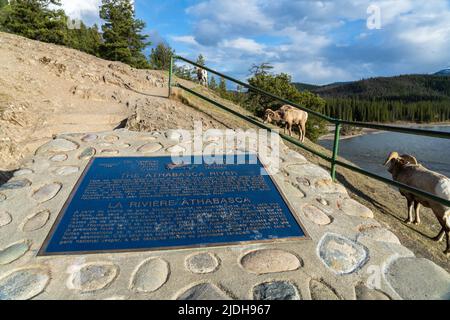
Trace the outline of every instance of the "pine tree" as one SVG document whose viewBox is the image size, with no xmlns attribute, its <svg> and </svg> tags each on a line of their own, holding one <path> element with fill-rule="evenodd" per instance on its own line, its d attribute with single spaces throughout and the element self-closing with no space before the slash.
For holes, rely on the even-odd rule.
<svg viewBox="0 0 450 320">
<path fill-rule="evenodd" d="M 59 44 L 66 44 L 67 17 L 63 10 L 52 10 L 48 8 L 50 4 L 57 6 L 61 5 L 60 0 L 11 0 L 9 11 L 3 22 L 3 29 L 8 32 L 13 33 L 33 39 L 41 41 Z"/>
<path fill-rule="evenodd" d="M 106 23 L 102 26 L 104 43 L 100 47 L 101 56 L 106 59 L 123 62 L 137 68 L 149 68 L 149 64 L 142 51 L 152 43 L 146 41 L 149 36 L 141 34 L 146 24 L 142 20 L 136 19 L 133 5 L 130 0 L 102 0 L 102 5 L 100 11 L 100 16 Z"/>
<path fill-rule="evenodd" d="M 175 52 L 170 46 L 163 43 L 159 43 L 156 47 L 152 49 L 150 56 L 150 64 L 152 68 L 160 70 L 169 70 L 170 66 L 170 61 L 172 56 L 175 55 Z"/>
<path fill-rule="evenodd" d="M 74 29 L 68 29 L 67 46 L 93 55 L 99 56 L 99 50 L 101 43 L 101 36 L 98 30 L 97 24 L 91 27 L 87 27 L 82 21 L 80 24 L 80 28 Z"/>
<path fill-rule="evenodd" d="M 220 80 L 218 88 L 218 90 L 217 90 L 219 94 L 222 98 L 227 98 L 227 91 L 226 82 L 225 78 L 221 77 Z"/>
<path fill-rule="evenodd" d="M 210 82 L 209 84 L 209 88 L 212 90 L 217 90 L 217 84 L 214 76 L 211 76 Z"/>
<path fill-rule="evenodd" d="M 202 54 L 199 54 L 199 55 L 196 62 L 198 65 L 205 66 L 206 64 L 206 62 Z"/>
</svg>

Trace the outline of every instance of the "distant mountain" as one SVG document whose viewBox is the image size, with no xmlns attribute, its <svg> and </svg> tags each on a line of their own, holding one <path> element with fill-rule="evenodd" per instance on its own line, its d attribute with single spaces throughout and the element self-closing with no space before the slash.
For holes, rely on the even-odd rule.
<svg viewBox="0 0 450 320">
<path fill-rule="evenodd" d="M 435 73 L 434 75 L 443 76 L 450 76 L 450 68 L 447 68 Z"/>
<path fill-rule="evenodd" d="M 450 120 L 450 69 L 445 69 L 433 75 L 403 75 L 391 77 L 379 77 L 350 82 L 337 83 L 321 86 L 315 86 L 304 84 L 295 84 L 301 91 L 308 90 L 319 95 L 326 100 L 327 104 L 324 111 L 327 115 L 338 118 L 357 121 L 392 122 L 399 121 L 422 122 L 437 122 Z"/>
<path fill-rule="evenodd" d="M 321 87 L 322 86 L 309 84 L 303 83 L 293 83 L 293 84 L 299 91 L 303 91 L 307 90 L 308 91 L 312 91 Z"/>
<path fill-rule="evenodd" d="M 376 100 L 400 100 L 406 102 L 425 100 L 446 99 L 450 98 L 450 74 L 439 73 L 434 75 L 405 75 L 390 77 L 382 77 L 372 78 L 351 82 L 334 83 L 322 86 L 318 86 L 303 84 L 294 84 L 299 88 L 303 88 L 320 95 L 325 98 L 354 98 Z M 450 68 L 446 70 L 450 72 Z"/>
</svg>

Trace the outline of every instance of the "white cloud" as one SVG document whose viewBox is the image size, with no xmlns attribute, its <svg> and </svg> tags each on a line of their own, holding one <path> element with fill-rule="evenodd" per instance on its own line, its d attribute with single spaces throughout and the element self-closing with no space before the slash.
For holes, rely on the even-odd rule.
<svg viewBox="0 0 450 320">
<path fill-rule="evenodd" d="M 101 5 L 101 0 L 61 0 L 62 7 L 68 16 L 73 19 L 79 19 L 88 25 L 93 25 L 95 22 L 99 25 L 101 21 L 99 15 L 99 8 Z"/>
<path fill-rule="evenodd" d="M 240 37 L 232 40 L 225 40 L 220 43 L 220 47 L 228 48 L 248 53 L 257 54 L 261 54 L 264 52 L 265 46 L 261 44 L 258 43 L 252 39 L 249 39 Z"/>
<path fill-rule="evenodd" d="M 195 40 L 194 36 L 190 35 L 186 35 L 184 36 L 174 36 L 170 37 L 173 41 L 177 42 L 191 45 L 196 46 L 198 46 L 199 45 L 197 41 Z"/>
<path fill-rule="evenodd" d="M 304 0 L 234 0 L 205 0 L 187 9 L 194 31 L 184 42 L 197 52 L 207 53 L 209 61 L 232 72 L 240 74 L 254 63 L 269 62 L 275 65 L 277 70 L 293 74 L 295 80 L 308 82 L 323 83 L 355 79 L 371 76 L 437 71 L 450 63 L 450 2 L 445 0 L 422 1 L 402 0 L 324 0 L 320 1 Z M 381 30 L 366 29 L 367 9 L 370 4 L 378 5 L 381 10 Z"/>
</svg>

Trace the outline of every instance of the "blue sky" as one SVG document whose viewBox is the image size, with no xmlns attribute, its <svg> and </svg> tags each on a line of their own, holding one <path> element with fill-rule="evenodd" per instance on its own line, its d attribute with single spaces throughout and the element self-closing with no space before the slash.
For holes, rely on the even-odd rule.
<svg viewBox="0 0 450 320">
<path fill-rule="evenodd" d="M 273 64 L 276 72 L 290 73 L 295 81 L 322 84 L 338 81 L 346 81 L 377 76 L 418 73 L 433 73 L 450 66 L 450 0 L 382 0 L 378 1 L 352 0 L 317 1 L 311 0 L 161 0 L 135 0 L 136 15 L 147 23 L 146 31 L 155 45 L 162 40 L 174 48 L 178 54 L 194 59 L 200 52 L 206 57 L 207 65 L 244 80 L 252 64 L 266 62 Z M 63 0 L 63 5 L 69 15 L 75 18 L 81 18 L 89 23 L 98 22 L 98 6 L 101 0 Z"/>
</svg>

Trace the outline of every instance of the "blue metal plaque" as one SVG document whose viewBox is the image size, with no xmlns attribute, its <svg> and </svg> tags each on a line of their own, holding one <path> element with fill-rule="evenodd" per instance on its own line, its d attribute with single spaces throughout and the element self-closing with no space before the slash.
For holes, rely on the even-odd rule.
<svg viewBox="0 0 450 320">
<path fill-rule="evenodd" d="M 269 175 L 265 175 L 265 168 L 255 155 L 246 155 L 246 164 L 238 164 L 237 157 L 230 164 L 230 155 L 224 164 L 198 164 L 200 159 L 192 157 L 192 164 L 175 165 L 170 157 L 137 157 L 95 158 L 89 163 L 60 213 L 39 254 L 48 255 L 107 252 L 212 246 L 267 241 L 297 239 L 306 237 L 305 233 L 293 214 L 288 204 Z"/>
</svg>

